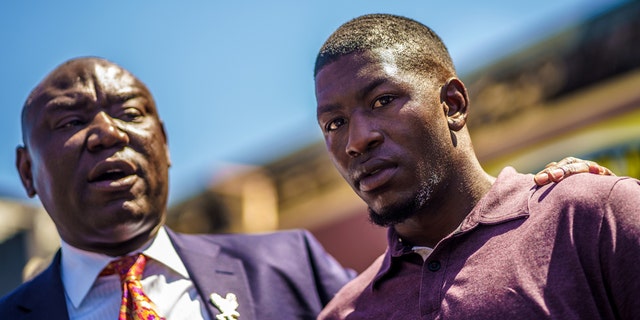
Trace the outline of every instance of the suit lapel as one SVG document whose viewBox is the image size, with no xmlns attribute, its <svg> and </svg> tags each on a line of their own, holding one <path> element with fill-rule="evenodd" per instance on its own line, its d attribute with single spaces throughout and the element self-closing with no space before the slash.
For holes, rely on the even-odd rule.
<svg viewBox="0 0 640 320">
<path fill-rule="evenodd" d="M 205 241 L 203 237 L 181 235 L 173 232 L 167 228 L 167 232 L 178 254 L 182 260 L 203 301 L 206 305 L 212 319 L 221 312 L 211 303 L 210 294 L 216 293 L 223 297 L 230 293 L 234 293 L 237 297 L 239 305 L 237 309 L 241 319 L 255 319 L 254 305 L 244 267 L 241 260 L 223 254 L 218 245 Z"/>
<path fill-rule="evenodd" d="M 64 319 L 68 319 L 68 314 L 63 286 L 60 271 L 60 262 L 61 252 L 58 251 L 49 267 L 31 281 L 25 289 L 19 303 L 19 307 L 26 312 L 24 319 L 47 319 L 51 320 Z"/>
</svg>

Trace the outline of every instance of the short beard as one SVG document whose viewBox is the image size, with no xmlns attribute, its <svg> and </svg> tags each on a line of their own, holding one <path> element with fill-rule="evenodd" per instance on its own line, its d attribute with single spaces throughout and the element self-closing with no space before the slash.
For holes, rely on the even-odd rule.
<svg viewBox="0 0 640 320">
<path fill-rule="evenodd" d="M 422 183 L 415 196 L 412 200 L 400 203 L 384 208 L 379 212 L 374 211 L 371 207 L 368 208 L 369 214 L 369 219 L 373 224 L 384 227 L 391 227 L 408 219 L 415 215 L 418 211 L 426 206 L 432 197 L 434 186 L 440 182 L 440 178 L 438 176 L 434 175 L 425 182 Z"/>
</svg>

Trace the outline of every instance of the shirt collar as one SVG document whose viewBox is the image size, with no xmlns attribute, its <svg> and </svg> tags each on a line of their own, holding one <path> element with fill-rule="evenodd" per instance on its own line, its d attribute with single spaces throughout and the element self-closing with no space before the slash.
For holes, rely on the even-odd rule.
<svg viewBox="0 0 640 320">
<path fill-rule="evenodd" d="M 401 239 L 393 227 L 389 227 L 387 231 L 388 250 L 386 252 L 379 271 L 373 279 L 371 288 L 374 289 L 379 281 L 381 281 L 390 270 L 392 266 L 392 259 L 400 257 L 406 254 L 412 253 L 411 248 L 403 244 Z"/>
<path fill-rule="evenodd" d="M 142 251 L 146 256 L 164 265 L 179 274 L 186 279 L 190 278 L 186 268 L 180 257 L 176 251 L 164 227 L 161 227 L 158 232 L 157 236 L 147 249 Z"/>
<path fill-rule="evenodd" d="M 481 198 L 475 207 L 462 223 L 456 232 L 465 232 L 470 230 L 480 224 L 490 225 L 497 224 L 528 216 L 529 214 L 529 200 L 538 188 L 535 184 L 531 174 L 519 174 L 513 167 L 505 167 L 500 173 L 487 194 Z"/>
<path fill-rule="evenodd" d="M 109 263 L 117 258 L 103 254 L 82 250 L 74 247 L 61 240 L 61 277 L 66 292 L 74 307 L 78 308 L 92 287 L 94 282 L 100 273 Z M 161 227 L 158 232 L 155 238 L 141 248 L 132 252 L 141 252 L 150 258 L 160 263 L 181 275 L 185 278 L 190 279 L 187 271 L 171 242 L 164 227 Z"/>
</svg>

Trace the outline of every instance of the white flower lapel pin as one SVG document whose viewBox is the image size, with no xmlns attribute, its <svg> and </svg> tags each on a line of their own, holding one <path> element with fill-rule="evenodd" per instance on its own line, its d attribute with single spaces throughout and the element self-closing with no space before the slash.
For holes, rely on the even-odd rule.
<svg viewBox="0 0 640 320">
<path fill-rule="evenodd" d="M 221 313 L 218 315 L 216 315 L 216 320 L 235 320 L 239 318 L 240 314 L 236 310 L 239 306 L 236 295 L 232 293 L 227 293 L 225 298 L 216 293 L 210 294 L 210 299 L 213 304 Z"/>
</svg>

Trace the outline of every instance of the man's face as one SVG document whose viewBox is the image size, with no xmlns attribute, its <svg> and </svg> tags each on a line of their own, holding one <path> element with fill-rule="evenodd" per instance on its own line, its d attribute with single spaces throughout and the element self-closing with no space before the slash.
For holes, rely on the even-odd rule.
<svg viewBox="0 0 640 320">
<path fill-rule="evenodd" d="M 97 59 L 79 59 L 63 65 L 50 74 L 32 93 L 26 106 L 23 124 L 25 146 L 17 150 L 17 165 L 24 185 L 29 195 L 37 194 L 56 225 L 62 239 L 77 248 L 114 255 L 122 254 L 147 241 L 164 221 L 168 184 L 169 159 L 165 133 L 150 92 L 139 80 L 122 68 L 109 62 Z"/>
<path fill-rule="evenodd" d="M 348 54 L 322 68 L 316 77 L 317 116 L 332 162 L 357 194 L 368 204 L 372 221 L 380 225 L 391 225 L 404 221 L 429 204 L 438 196 L 449 166 L 449 149 L 452 143 L 445 112 L 440 104 L 440 87 L 434 80 L 401 70 L 394 62 L 393 56 L 387 51 L 368 52 Z"/>
</svg>

